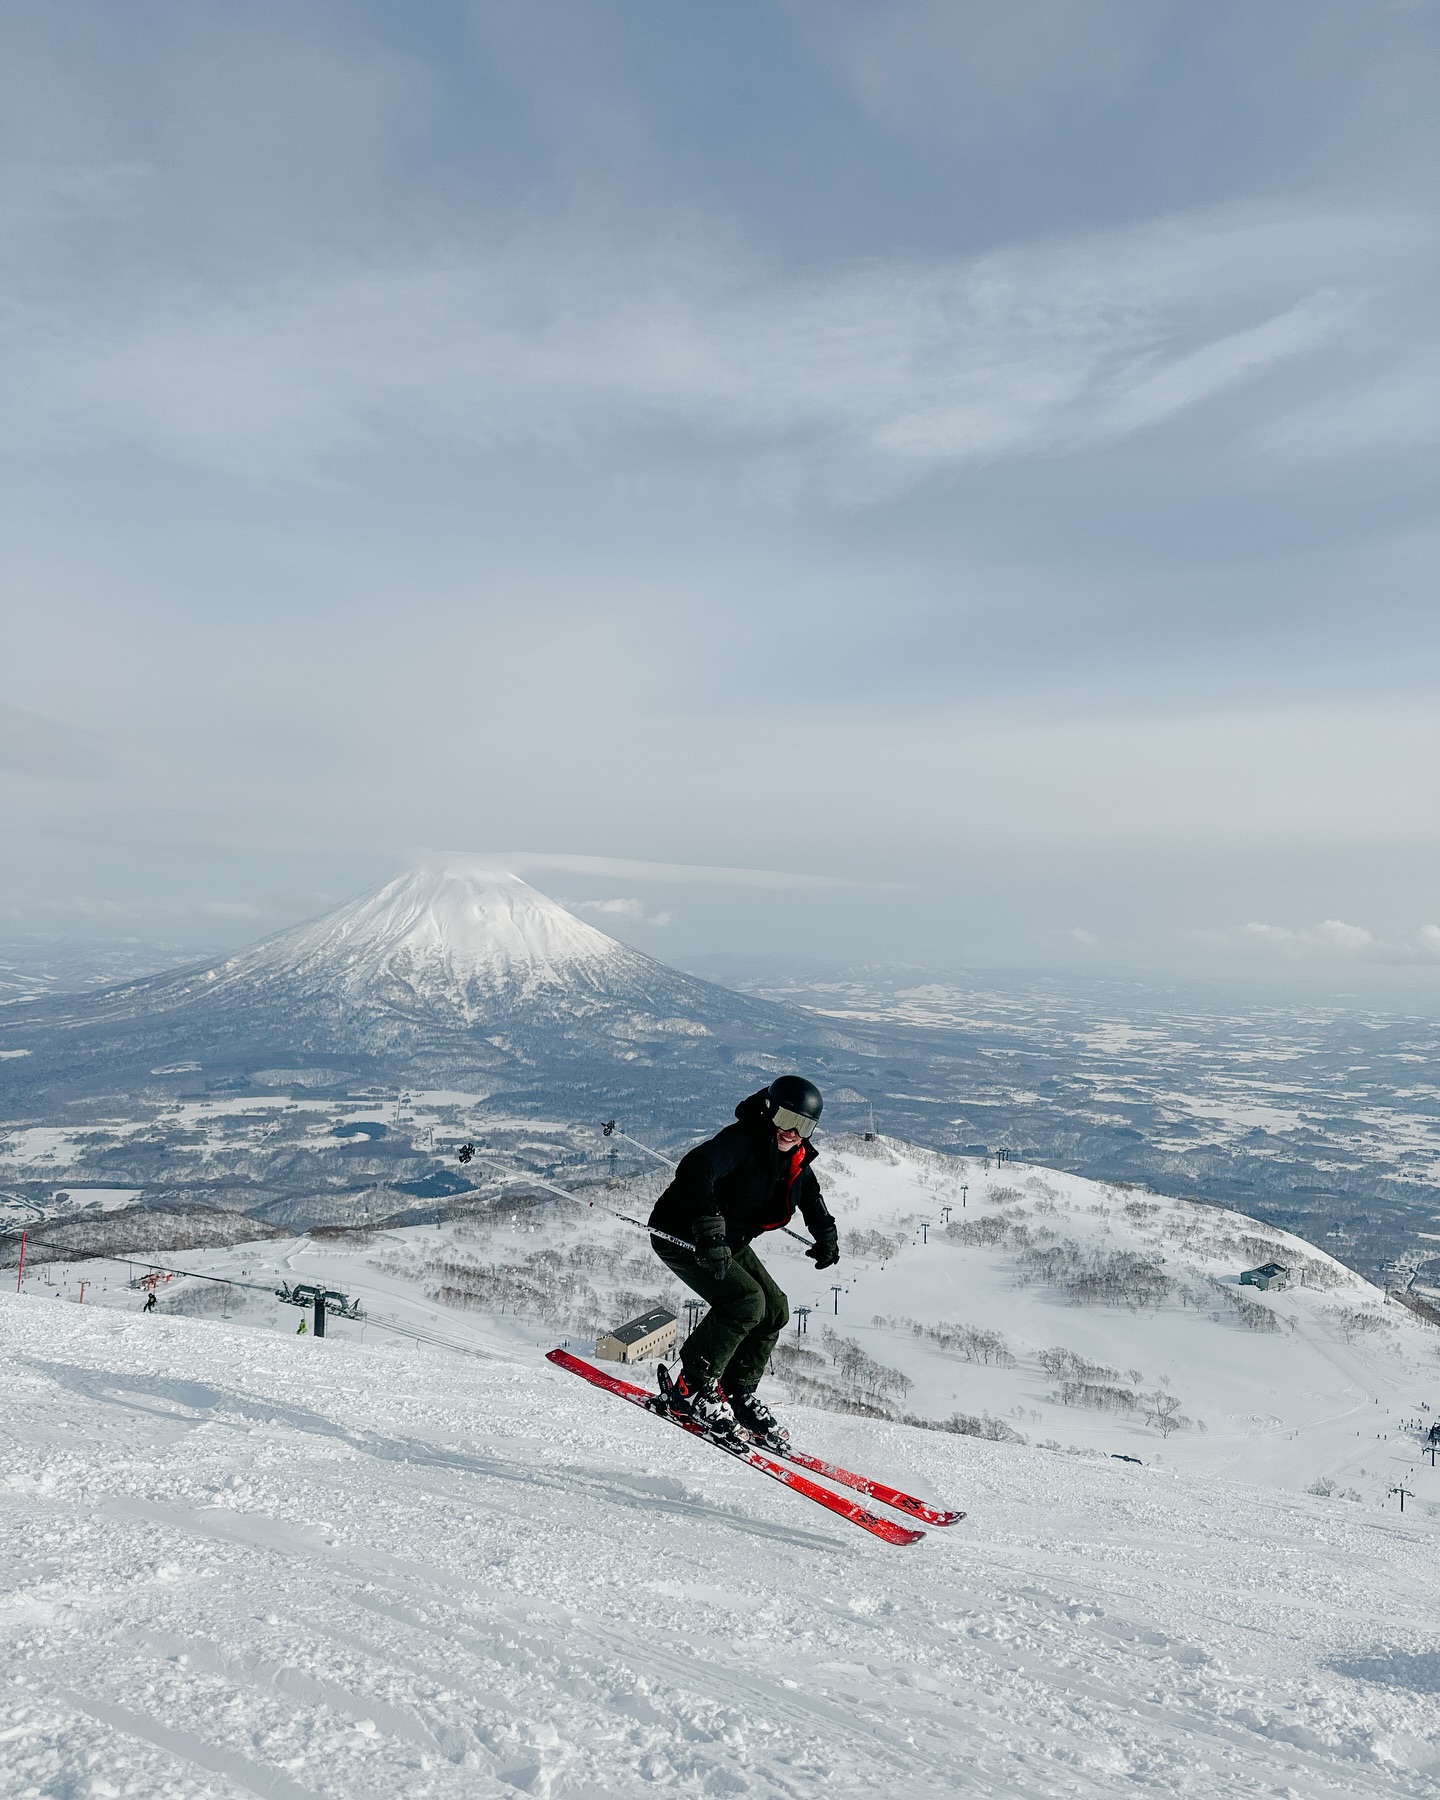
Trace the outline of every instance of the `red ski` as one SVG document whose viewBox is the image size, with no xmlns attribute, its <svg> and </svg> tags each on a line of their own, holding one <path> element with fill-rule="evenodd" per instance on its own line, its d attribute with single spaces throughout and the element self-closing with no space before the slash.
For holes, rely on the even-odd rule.
<svg viewBox="0 0 1440 1800">
<path fill-rule="evenodd" d="M 855 1473 L 826 1460 L 788 1446 L 785 1451 L 772 1451 L 781 1459 L 865 1494 L 871 1498 L 933 1526 L 942 1527 L 955 1524 L 966 1516 L 964 1512 L 938 1508 L 887 1484 Z"/>
<path fill-rule="evenodd" d="M 867 1509 L 770 1458 L 755 1447 L 737 1438 L 733 1445 L 715 1437 L 689 1421 L 653 1411 L 654 1394 L 603 1371 L 558 1347 L 546 1354 L 548 1361 L 684 1430 L 853 1523 L 886 1542 L 901 1545 L 917 1542 L 926 1534 L 871 1513 Z"/>
<path fill-rule="evenodd" d="M 745 1441 L 767 1454 L 865 1494 L 869 1497 L 931 1525 L 943 1527 L 956 1523 L 967 1516 L 962 1512 L 935 1507 L 895 1487 L 846 1469 L 839 1465 L 796 1448 L 787 1441 L 782 1447 L 746 1432 L 742 1426 L 741 1435 Z M 669 1390 L 671 1378 L 662 1364 L 658 1370 L 662 1399 Z"/>
<path fill-rule="evenodd" d="M 783 1445 L 759 1438 L 742 1426 L 740 1430 L 743 1440 L 769 1456 L 779 1456 L 780 1461 L 796 1463 L 797 1468 L 823 1475 L 826 1481 L 839 1481 L 842 1487 L 850 1487 L 899 1512 L 908 1512 L 913 1519 L 923 1519 L 926 1525 L 957 1525 L 965 1515 L 961 1512 L 950 1512 L 944 1507 L 934 1507 L 886 1481 L 874 1481 L 866 1474 L 861 1474 L 804 1451 L 799 1451 L 786 1437 Z M 661 1401 L 667 1398 L 673 1383 L 670 1374 L 662 1362 L 658 1372 L 661 1379 Z"/>
</svg>

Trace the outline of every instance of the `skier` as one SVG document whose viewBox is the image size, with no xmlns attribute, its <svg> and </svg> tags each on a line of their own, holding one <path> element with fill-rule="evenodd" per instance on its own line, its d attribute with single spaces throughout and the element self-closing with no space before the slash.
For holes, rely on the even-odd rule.
<svg viewBox="0 0 1440 1800">
<path fill-rule="evenodd" d="M 148 1314 L 156 1310 L 157 1304 L 157 1299 L 153 1288 L 149 1293 L 144 1306 L 143 1311 Z"/>
<path fill-rule="evenodd" d="M 681 1348 L 681 1374 L 669 1393 L 671 1409 L 718 1435 L 734 1436 L 738 1425 L 761 1442 L 779 1446 L 786 1438 L 772 1412 L 755 1392 L 775 1344 L 789 1317 L 788 1300 L 756 1256 L 751 1241 L 763 1232 L 785 1226 L 799 1207 L 814 1241 L 805 1251 L 821 1270 L 839 1261 L 838 1232 L 811 1167 L 817 1153 L 810 1140 L 824 1105 L 818 1087 L 800 1076 L 787 1074 L 738 1104 L 734 1123 L 687 1153 L 650 1215 L 649 1226 L 694 1243 L 694 1252 L 652 1236 L 654 1251 L 681 1280 L 709 1303 L 709 1311 Z"/>
</svg>

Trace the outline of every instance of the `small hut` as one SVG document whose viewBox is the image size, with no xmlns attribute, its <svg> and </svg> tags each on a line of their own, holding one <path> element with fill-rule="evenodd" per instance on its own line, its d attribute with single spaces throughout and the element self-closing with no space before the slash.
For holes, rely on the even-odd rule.
<svg viewBox="0 0 1440 1800">
<path fill-rule="evenodd" d="M 678 1341 L 678 1320 L 674 1314 L 663 1308 L 656 1308 L 608 1332 L 597 1335 L 595 1353 L 597 1359 L 629 1363 L 661 1358 L 674 1349 Z"/>
<path fill-rule="evenodd" d="M 1288 1267 L 1272 1261 L 1256 1268 L 1245 1271 L 1239 1277 L 1240 1285 L 1250 1285 L 1264 1290 L 1285 1288 L 1289 1284 L 1291 1272 Z"/>
</svg>

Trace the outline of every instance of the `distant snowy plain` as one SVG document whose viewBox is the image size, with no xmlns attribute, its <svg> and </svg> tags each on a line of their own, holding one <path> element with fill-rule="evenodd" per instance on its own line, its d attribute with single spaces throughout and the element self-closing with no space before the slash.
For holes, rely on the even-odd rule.
<svg viewBox="0 0 1440 1800">
<path fill-rule="evenodd" d="M 962 1410 L 1009 1421 L 1029 1442 L 997 1442 L 786 1404 L 799 1442 L 969 1514 L 905 1550 L 883 1545 L 704 1446 L 549 1367 L 541 1351 L 560 1334 L 528 1319 L 443 1307 L 428 1273 L 438 1256 L 511 1261 L 626 1231 L 587 1208 L 517 1216 L 478 1246 L 448 1226 L 379 1233 L 366 1245 L 301 1238 L 186 1255 L 184 1265 L 245 1278 L 235 1321 L 143 1315 L 121 1265 L 39 1269 L 0 1304 L 7 1447 L 0 1484 L 6 1531 L 0 1794 L 53 1796 L 952 1795 L 1440 1795 L 1440 1478 L 1418 1450 L 1440 1335 L 1352 1277 L 1255 1298 L 1279 1316 L 1271 1332 L 1194 1301 L 1201 1277 L 1234 1282 L 1234 1217 L 1031 1169 L 973 1169 L 883 1144 L 825 1159 L 841 1229 L 888 1238 L 886 1254 L 848 1257 L 832 1325 L 912 1383 L 904 1403 L 926 1417 Z M 1036 1277 L 1032 1249 L 1044 1230 L 1092 1252 L 1162 1255 L 1176 1289 L 1155 1303 L 1082 1305 Z M 1053 1346 L 1172 1387 L 1192 1424 L 1163 1438 L 1143 1416 L 1061 1404 L 1040 1355 Z M 299 1314 L 262 1291 L 279 1278 L 323 1280 L 362 1295 L 368 1322 L 332 1321 L 325 1342 L 293 1335 Z M 958 1321 L 1005 1336 L 1010 1363 L 974 1363 L 924 1333 Z M 837 1302 L 792 1244 L 765 1249 L 796 1302 Z M 168 1306 L 200 1282 L 167 1286 Z"/>
</svg>

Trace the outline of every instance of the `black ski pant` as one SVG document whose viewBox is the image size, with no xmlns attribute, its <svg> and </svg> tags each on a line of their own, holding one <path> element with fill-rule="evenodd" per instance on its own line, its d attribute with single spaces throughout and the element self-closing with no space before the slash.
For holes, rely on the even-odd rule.
<svg viewBox="0 0 1440 1800">
<path fill-rule="evenodd" d="M 775 1343 L 790 1318 L 787 1299 L 748 1244 L 734 1254 L 724 1277 L 718 1279 L 691 1253 L 652 1237 L 652 1244 L 660 1258 L 689 1287 L 709 1303 L 709 1310 L 681 1348 L 681 1367 L 688 1386 L 696 1386 L 713 1376 L 733 1392 L 753 1391 L 764 1374 Z"/>
</svg>

